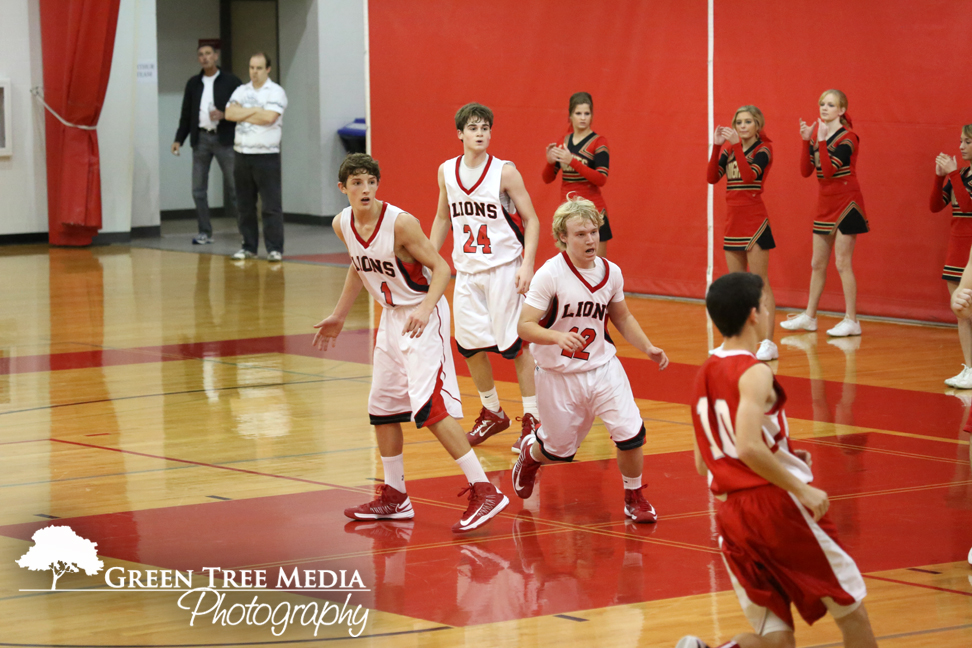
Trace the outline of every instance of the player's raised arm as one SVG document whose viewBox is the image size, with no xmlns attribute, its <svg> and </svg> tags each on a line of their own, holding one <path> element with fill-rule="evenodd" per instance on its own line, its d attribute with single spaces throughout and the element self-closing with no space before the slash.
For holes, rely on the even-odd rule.
<svg viewBox="0 0 972 648">
<path fill-rule="evenodd" d="M 645 354 L 652 360 L 659 364 L 659 369 L 663 370 L 668 366 L 669 361 L 664 351 L 660 348 L 653 345 L 644 332 L 636 318 L 630 313 L 625 300 L 611 302 L 608 306 L 608 315 L 611 321 L 626 340 Z"/>
<path fill-rule="evenodd" d="M 439 165 L 438 176 L 439 195 L 436 216 L 433 222 L 429 239 L 433 247 L 436 252 L 440 251 L 451 229 L 450 213 L 446 187 L 445 185 L 443 165 Z"/>
<path fill-rule="evenodd" d="M 320 350 L 326 351 L 330 347 L 336 345 L 336 339 L 343 328 L 344 322 L 363 286 L 362 282 L 354 267 L 349 265 L 345 283 L 340 297 L 331 314 L 313 327 L 317 330 L 311 344 Z M 332 226 L 339 240 L 344 241 L 340 225 L 340 214 L 332 220 Z"/>
<path fill-rule="evenodd" d="M 736 445 L 739 460 L 761 477 L 796 496 L 799 501 L 812 512 L 815 520 L 819 520 L 829 508 L 829 501 L 826 492 L 804 483 L 786 469 L 776 458 L 763 439 L 762 422 L 766 407 L 773 393 L 773 372 L 766 364 L 756 364 L 744 372 L 738 381 L 740 398 L 735 421 Z"/>
<path fill-rule="evenodd" d="M 450 267 L 437 251 L 424 233 L 418 220 L 410 214 L 402 213 L 397 219 L 395 225 L 395 243 L 402 246 L 409 255 L 422 265 L 430 269 L 432 274 L 427 295 L 419 305 L 408 316 L 403 332 L 415 338 L 421 335 L 435 306 L 444 293 L 451 277 Z"/>
<path fill-rule="evenodd" d="M 517 169 L 508 163 L 502 168 L 501 191 L 505 192 L 513 202 L 524 225 L 523 261 L 516 275 L 517 291 L 522 294 L 526 293 L 529 288 L 534 272 L 535 259 L 539 237 L 539 221 L 521 175 Z M 440 174 L 440 187 L 444 185 Z M 446 216 L 448 218 L 448 210 Z"/>
</svg>

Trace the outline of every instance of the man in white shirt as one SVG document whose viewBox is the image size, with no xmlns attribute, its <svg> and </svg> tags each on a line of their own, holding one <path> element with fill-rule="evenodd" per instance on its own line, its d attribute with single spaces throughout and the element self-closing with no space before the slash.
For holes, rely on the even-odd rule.
<svg viewBox="0 0 972 648">
<path fill-rule="evenodd" d="M 269 78 L 271 64 L 269 56 L 259 51 L 250 58 L 249 71 L 251 82 L 238 88 L 231 97 L 225 113 L 226 119 L 237 122 L 234 147 L 236 153 L 234 167 L 240 232 L 243 238 L 243 248 L 233 255 L 234 259 L 256 258 L 259 242 L 259 228 L 256 211 L 257 195 L 262 197 L 265 244 L 270 262 L 282 261 L 284 234 L 281 196 L 282 192 L 280 150 L 282 130 L 282 116 L 287 106 L 287 96 L 283 89 Z"/>
<path fill-rule="evenodd" d="M 174 155 L 179 155 L 181 146 L 189 135 L 193 153 L 192 192 L 197 212 L 198 232 L 192 244 L 209 244 L 213 242 L 208 199 L 208 181 L 212 158 L 216 157 L 224 178 L 224 196 L 225 214 L 236 218 L 233 144 L 236 124 L 223 118 L 226 105 L 233 92 L 242 84 L 235 75 L 221 71 L 218 66 L 219 56 L 219 41 L 201 41 L 196 54 L 203 70 L 188 80 L 185 88 L 179 126 L 171 150 Z"/>
</svg>

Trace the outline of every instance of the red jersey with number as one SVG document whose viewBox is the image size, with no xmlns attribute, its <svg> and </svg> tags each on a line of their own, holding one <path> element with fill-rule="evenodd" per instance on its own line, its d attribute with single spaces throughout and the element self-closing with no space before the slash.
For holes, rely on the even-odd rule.
<svg viewBox="0 0 972 648">
<path fill-rule="evenodd" d="M 414 307 L 424 300 L 428 291 L 431 272 L 418 262 L 405 263 L 395 255 L 395 223 L 402 210 L 385 202 L 382 206 L 378 221 L 367 240 L 358 233 L 351 207 L 344 209 L 337 217 L 354 268 L 368 292 L 385 308 Z"/>
<path fill-rule="evenodd" d="M 524 303 L 545 313 L 539 323 L 545 328 L 579 334 L 585 341 L 584 347 L 572 353 L 563 350 L 557 345 L 531 344 L 531 350 L 537 363 L 542 369 L 563 373 L 577 373 L 599 368 L 616 356 L 616 347 L 607 332 L 606 323 L 609 303 L 623 300 L 623 278 L 617 265 L 600 257 L 595 258 L 594 269 L 579 269 L 573 264 L 565 251 L 548 261 L 536 272 Z"/>
<path fill-rule="evenodd" d="M 752 354 L 746 351 L 733 351 L 717 350 L 701 367 L 695 382 L 692 415 L 698 446 L 710 474 L 710 490 L 719 495 L 769 484 L 738 458 L 735 431 L 736 417 L 739 404 L 739 378 L 751 367 L 761 362 Z M 773 386 L 777 400 L 764 414 L 762 422 L 762 439 L 770 450 L 789 472 L 805 483 L 810 483 L 813 479 L 809 466 L 790 451 L 787 420 L 784 411 L 786 393 L 774 377 Z"/>
<path fill-rule="evenodd" d="M 524 237 L 522 221 L 511 200 L 501 189 L 501 178 L 504 165 L 512 163 L 488 155 L 478 176 L 468 186 L 461 178 L 460 165 L 464 164 L 462 155 L 443 164 L 444 179 L 453 230 L 453 260 L 456 271 L 471 274 L 485 271 L 522 258 Z"/>
</svg>

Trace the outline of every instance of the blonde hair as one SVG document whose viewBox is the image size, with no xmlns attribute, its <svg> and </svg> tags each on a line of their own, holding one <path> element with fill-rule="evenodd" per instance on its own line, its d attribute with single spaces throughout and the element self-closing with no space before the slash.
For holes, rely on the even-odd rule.
<svg viewBox="0 0 972 648">
<path fill-rule="evenodd" d="M 561 241 L 561 235 L 567 236 L 567 221 L 575 217 L 594 224 L 599 228 L 603 225 L 603 218 L 597 208 L 592 202 L 573 193 L 569 193 L 566 201 L 558 207 L 553 216 L 552 232 L 558 249 L 565 250 L 567 245 Z"/>
<path fill-rule="evenodd" d="M 962 132 L 962 136 L 968 138 L 972 139 L 972 124 L 968 124 L 963 127 Z"/>
<path fill-rule="evenodd" d="M 753 117 L 757 125 L 757 134 L 761 133 L 764 129 L 765 125 L 765 119 L 760 109 L 753 105 L 744 105 L 736 110 L 732 118 L 731 124 L 733 129 L 735 129 L 736 120 L 739 114 L 743 112 L 749 112 Z"/>
<path fill-rule="evenodd" d="M 844 109 L 845 114 L 840 117 L 841 124 L 848 128 L 851 127 L 851 122 L 846 116 L 846 111 L 848 107 L 848 101 L 846 95 L 841 91 L 837 89 L 828 89 L 821 94 L 818 100 L 818 105 L 822 103 L 827 95 L 832 94 L 836 97 L 838 106 Z"/>
</svg>

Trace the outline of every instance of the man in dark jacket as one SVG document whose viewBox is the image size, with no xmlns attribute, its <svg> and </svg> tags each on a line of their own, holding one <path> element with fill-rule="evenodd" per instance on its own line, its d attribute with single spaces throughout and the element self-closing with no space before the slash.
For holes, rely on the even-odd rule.
<svg viewBox="0 0 972 648">
<path fill-rule="evenodd" d="M 208 180 L 212 157 L 216 157 L 224 178 L 224 197 L 225 213 L 236 217 L 236 195 L 234 181 L 234 152 L 235 122 L 224 119 L 224 111 L 229 98 L 241 82 L 235 75 L 221 71 L 218 66 L 219 48 L 207 42 L 200 45 L 197 51 L 198 60 L 202 67 L 200 74 L 190 78 L 186 84 L 179 126 L 171 150 L 174 155 L 179 155 L 180 148 L 188 134 L 193 151 L 192 191 L 198 218 L 198 233 L 192 244 L 210 244 L 213 240 L 208 201 Z"/>
</svg>

